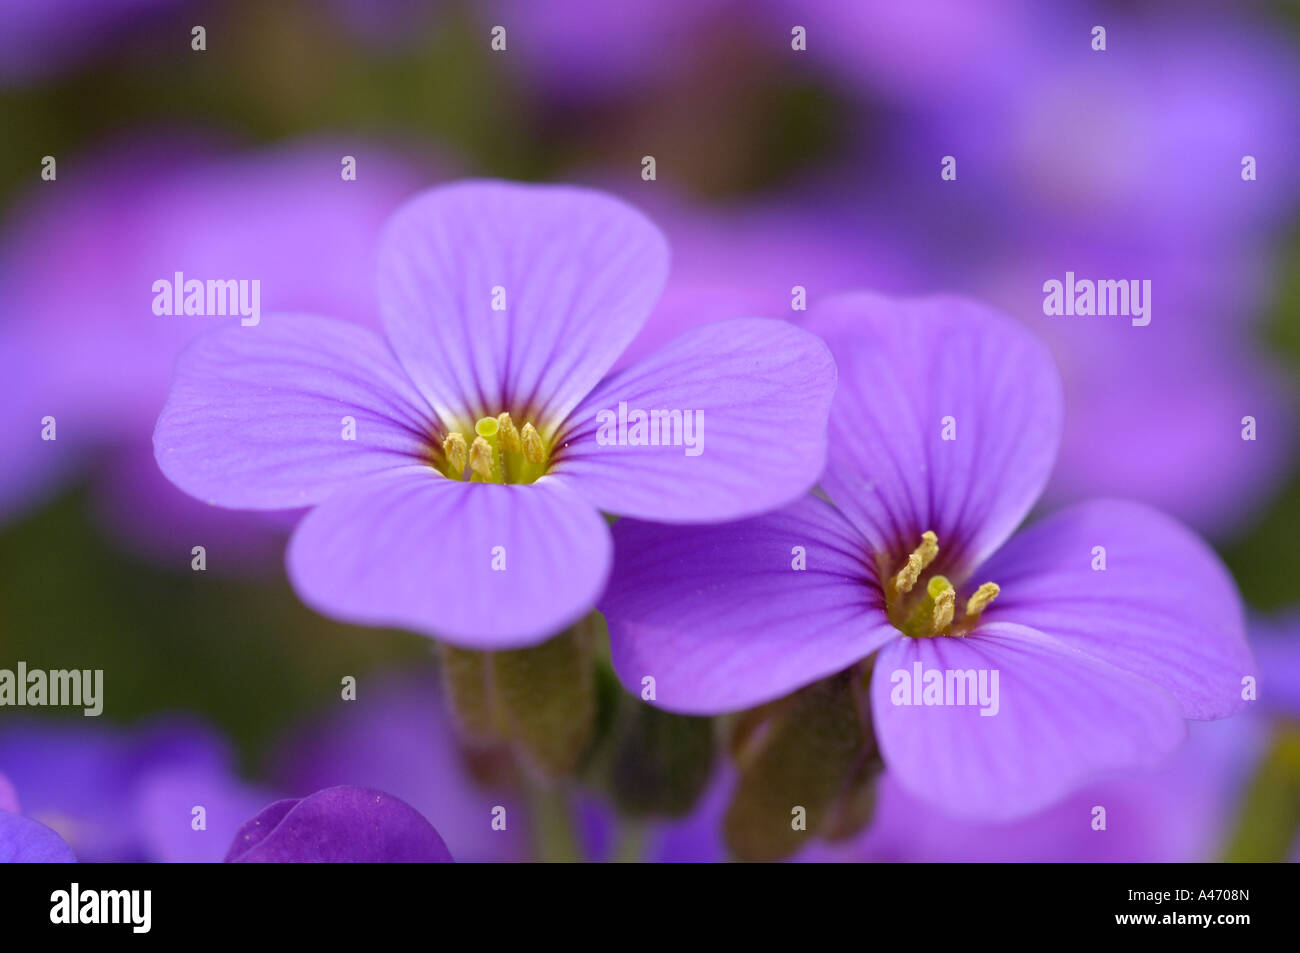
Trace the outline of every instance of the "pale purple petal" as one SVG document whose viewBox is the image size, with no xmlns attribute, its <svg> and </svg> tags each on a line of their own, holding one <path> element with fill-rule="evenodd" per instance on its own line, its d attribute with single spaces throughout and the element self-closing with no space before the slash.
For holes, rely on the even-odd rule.
<svg viewBox="0 0 1300 953">
<path fill-rule="evenodd" d="M 1077 651 L 1023 625 L 987 624 L 968 637 L 900 638 L 878 654 L 872 676 L 872 704 L 876 734 L 885 762 L 907 791 L 952 815 L 997 820 L 1018 817 L 1043 808 L 1103 772 L 1155 765 L 1183 739 L 1186 729 L 1176 701 L 1158 686 Z M 914 675 L 917 662 L 923 672 L 986 672 L 986 698 L 997 704 L 894 704 L 890 694 L 907 689 L 894 673 Z M 998 690 L 992 690 L 995 670 Z"/>
<path fill-rule="evenodd" d="M 18 813 L 20 809 L 16 792 L 12 784 L 4 774 L 0 772 L 0 811 L 6 811 L 12 813 Z"/>
<path fill-rule="evenodd" d="M 1207 719 L 1225 716 L 1244 708 L 1242 677 L 1258 675 L 1245 638 L 1243 610 L 1233 581 L 1213 551 L 1193 533 L 1168 516 L 1140 503 L 1105 500 L 1079 504 L 1054 514 L 1014 536 L 979 572 L 977 580 L 997 582 L 1002 591 L 983 617 L 990 622 L 1013 622 L 1039 630 L 1062 643 L 1161 685 L 1179 701 L 1185 718 Z"/>
<path fill-rule="evenodd" d="M 252 863 L 353 863 L 452 862 L 451 856 L 437 831 L 414 809 L 395 797 L 374 790 L 352 787 L 337 787 L 320 791 L 306 798 L 276 801 L 246 823 L 235 836 L 225 862 Z"/>
<path fill-rule="evenodd" d="M 769 701 L 854 664 L 900 633 L 888 624 L 865 543 L 855 529 L 824 501 L 808 497 L 782 511 L 742 522 L 719 526 L 675 527 L 621 520 L 615 527 L 616 562 L 610 586 L 599 605 L 608 620 L 614 666 L 627 688 L 641 696 L 646 676 L 654 679 L 656 705 L 673 711 L 708 714 L 739 710 Z M 794 568 L 801 547 L 807 569 Z"/>
<path fill-rule="evenodd" d="M 412 200 L 394 215 L 380 249 L 380 304 L 392 346 L 425 398 L 444 420 L 459 422 L 506 411 L 530 418 L 543 430 L 558 423 L 602 377 L 643 324 L 662 289 L 668 269 L 668 249 L 662 234 L 643 215 L 611 196 L 582 188 L 491 182 L 469 182 L 433 189 Z M 504 310 L 493 310 L 495 288 L 504 292 Z"/>
<path fill-rule="evenodd" d="M 270 315 L 257 326 L 224 328 L 199 337 L 178 359 L 173 387 L 154 434 L 155 455 L 164 473 L 183 490 L 205 502 L 232 508 L 285 509 L 314 504 L 353 479 L 427 460 L 428 438 L 437 430 L 428 411 L 379 336 L 360 326 L 332 319 L 298 315 Z M 345 439 L 350 421 L 354 423 L 355 439 Z"/>
<path fill-rule="evenodd" d="M 1242 717 L 1189 725 L 1188 742 L 1155 771 L 1123 772 L 1082 788 L 1041 812 L 1007 822 L 987 823 L 950 817 L 908 794 L 888 771 L 881 779 L 871 829 L 840 854 L 854 860 L 921 862 L 1211 862 L 1217 859 L 1233 824 L 1240 800 L 1268 743 L 1268 727 L 1262 719 Z M 1105 828 L 1094 826 L 1096 807 L 1104 808 Z"/>
<path fill-rule="evenodd" d="M 0 863 L 76 863 L 76 858 L 72 851 L 57 833 L 43 824 L 18 814 L 0 810 Z"/>
<path fill-rule="evenodd" d="M 822 485 L 844 513 L 859 526 L 874 549 L 900 564 L 928 529 L 936 532 L 941 551 L 935 568 L 959 579 L 1007 538 L 1033 506 L 1052 468 L 1061 432 L 1062 400 L 1059 375 L 1045 346 L 1023 327 L 972 301 L 953 297 L 894 299 L 865 293 L 839 297 L 810 314 L 806 327 L 827 339 L 839 369 L 839 383 L 832 409 L 828 463 Z"/>
<path fill-rule="evenodd" d="M 687 332 L 652 356 L 602 382 L 583 402 L 560 433 L 553 471 L 557 478 L 607 512 L 665 522 L 723 521 L 754 515 L 789 503 L 809 490 L 821 473 L 826 457 L 826 417 L 835 385 L 835 366 L 823 342 L 784 321 L 734 318 Z M 644 437 L 634 427 L 638 414 L 648 422 Z M 632 445 L 632 440 L 656 441 L 658 445 Z M 669 412 L 668 422 L 652 415 Z"/>
<path fill-rule="evenodd" d="M 273 795 L 269 792 L 240 781 L 229 765 L 180 765 L 166 764 L 144 773 L 137 783 L 134 798 L 136 828 L 150 860 L 162 863 L 219 863 L 241 825 L 260 810 Z M 203 824 L 196 826 L 195 809 L 202 807 Z"/>
<path fill-rule="evenodd" d="M 302 601 L 325 615 L 365 625 L 404 627 L 466 647 L 489 650 L 518 647 L 542 641 L 583 616 L 599 596 L 608 574 L 612 545 L 607 524 L 594 508 L 544 477 L 533 485 L 502 485 L 451 481 L 431 471 L 413 468 L 358 484 L 336 494 L 306 515 L 289 543 L 288 566 L 291 579 Z"/>
</svg>

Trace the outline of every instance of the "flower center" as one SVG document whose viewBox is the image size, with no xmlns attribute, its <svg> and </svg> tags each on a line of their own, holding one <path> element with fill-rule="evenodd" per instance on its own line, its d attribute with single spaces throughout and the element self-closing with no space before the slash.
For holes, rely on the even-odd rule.
<svg viewBox="0 0 1300 953">
<path fill-rule="evenodd" d="M 479 418 L 469 434 L 451 430 L 442 441 L 442 461 L 435 461 L 435 466 L 445 476 L 454 480 L 468 479 L 472 482 L 507 483 L 533 483 L 546 472 L 549 456 L 545 442 L 531 422 L 526 422 L 521 430 L 516 428 L 509 413 L 503 412 L 497 416 Z"/>
<path fill-rule="evenodd" d="M 910 554 L 901 569 L 884 583 L 883 587 L 888 615 L 892 624 L 906 635 L 915 638 L 926 638 L 940 636 L 964 637 L 974 628 L 983 612 L 1001 590 L 994 582 L 983 583 L 966 601 L 963 614 L 957 618 L 957 593 L 951 582 L 938 572 L 926 577 L 928 567 L 932 564 L 939 551 L 937 536 L 931 530 L 922 534 L 921 544 Z"/>
</svg>

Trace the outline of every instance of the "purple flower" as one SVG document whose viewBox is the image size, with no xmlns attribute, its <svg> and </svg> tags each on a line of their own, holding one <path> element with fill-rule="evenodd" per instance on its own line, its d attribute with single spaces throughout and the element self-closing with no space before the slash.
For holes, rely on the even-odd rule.
<svg viewBox="0 0 1300 953">
<path fill-rule="evenodd" d="M 206 727 L 185 720 L 164 721 L 130 732 L 114 726 L 15 719 L 0 730 L 0 766 L 21 793 L 25 815 L 54 829 L 87 862 L 155 861 L 218 862 L 240 822 L 272 795 L 241 782 L 233 770 L 233 756 L 222 738 Z M 202 807 L 203 824 L 196 824 L 195 807 Z"/>
<path fill-rule="evenodd" d="M 343 786 L 322 790 L 305 798 L 277 800 L 243 825 L 234 839 L 224 861 L 230 863 L 291 863 L 452 862 L 452 857 L 437 831 L 413 808 L 393 796 L 369 789 Z"/>
<path fill-rule="evenodd" d="M 344 784 L 384 790 L 410 804 L 442 833 L 454 856 L 466 862 L 512 862 L 527 859 L 530 846 L 526 803 L 510 788 L 482 783 L 463 761 L 456 729 L 436 678 L 410 674 L 372 677 L 357 699 L 294 732 L 272 758 L 276 783 L 281 790 L 309 791 Z M 492 826 L 496 807 L 505 808 L 507 823 L 503 830 Z"/>
<path fill-rule="evenodd" d="M 665 281 L 669 253 L 660 232 L 640 214 L 609 196 L 578 188 L 475 182 L 431 190 L 407 204 L 391 221 L 379 255 L 380 300 L 388 341 L 356 324 L 305 315 L 270 315 L 257 328 L 227 327 L 203 336 L 182 355 L 154 439 L 162 471 L 188 494 L 219 506 L 253 509 L 313 508 L 296 529 L 286 558 L 291 579 L 302 600 L 327 615 L 363 624 L 403 626 L 472 648 L 497 649 L 537 643 L 585 614 L 603 589 L 613 548 L 602 512 L 686 524 L 740 518 L 785 504 L 810 488 L 825 461 L 825 418 L 836 375 L 828 351 L 816 337 L 783 322 L 740 318 L 693 329 L 635 366 L 604 376 L 646 319 Z M 663 421 L 664 440 L 647 446 L 650 411 L 677 416 Z"/>
<path fill-rule="evenodd" d="M 0 810 L 0 863 L 75 863 L 76 858 L 72 851 L 57 833 L 43 824 L 18 814 Z"/>
<path fill-rule="evenodd" d="M 875 733 L 886 763 L 905 790 L 956 815 L 1007 819 L 1045 806 L 1097 774 L 1157 762 L 1181 741 L 1185 718 L 1220 718 L 1241 708 L 1241 679 L 1253 671 L 1236 590 L 1212 551 L 1182 526 L 1144 505 L 1106 499 L 1072 506 L 1010 537 L 1036 500 L 1053 465 L 1062 423 L 1061 384 L 1045 347 L 1021 327 L 963 299 L 892 300 L 866 294 L 841 297 L 809 319 L 830 344 L 840 370 L 822 486 L 830 501 L 811 496 L 776 514 L 731 525 L 674 530 L 626 520 L 616 526 L 617 566 L 601 606 L 609 620 L 613 659 L 622 681 L 639 692 L 652 676 L 659 705 L 680 712 L 715 713 L 754 707 L 875 656 L 869 685 Z"/>
<path fill-rule="evenodd" d="M 950 817 L 912 796 L 888 773 L 879 781 L 876 812 L 869 830 L 847 845 L 814 846 L 799 859 L 824 859 L 828 854 L 838 859 L 916 862 L 1210 862 L 1219 858 L 1254 766 L 1266 747 L 1267 726 L 1262 721 L 1245 715 L 1215 722 L 1193 724 L 1187 744 L 1155 771 L 1128 772 L 1089 784 L 1045 810 L 1023 818 L 993 823 Z"/>
<path fill-rule="evenodd" d="M 71 849 L 56 832 L 45 825 L 21 815 L 16 791 L 4 774 L 0 772 L 0 863 L 57 862 L 75 862 L 76 858 Z"/>
</svg>

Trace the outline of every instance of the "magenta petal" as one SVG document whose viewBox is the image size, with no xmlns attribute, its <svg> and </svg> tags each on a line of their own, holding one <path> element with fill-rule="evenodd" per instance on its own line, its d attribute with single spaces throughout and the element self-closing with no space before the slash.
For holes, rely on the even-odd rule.
<svg viewBox="0 0 1300 953">
<path fill-rule="evenodd" d="M 302 519 L 288 547 L 288 568 L 293 585 L 303 601 L 325 615 L 365 625 L 404 627 L 469 648 L 490 650 L 519 647 L 544 640 L 580 618 L 593 606 L 607 578 L 612 548 L 608 526 L 595 509 L 545 478 L 533 485 L 501 485 L 451 481 L 427 470 L 413 468 L 359 483 L 332 496 Z"/>
<path fill-rule="evenodd" d="M 76 863 L 76 858 L 71 849 L 55 831 L 45 825 L 24 816 L 0 809 L 0 863 Z"/>
<path fill-rule="evenodd" d="M 826 502 L 808 496 L 792 506 L 772 514 L 728 525 L 683 528 L 621 520 L 615 527 L 616 565 L 600 607 L 608 620 L 614 666 L 626 687 L 640 696 L 646 687 L 645 678 L 654 678 L 655 704 L 674 711 L 708 714 L 739 710 L 769 701 L 856 663 L 898 633 L 884 617 L 879 590 L 861 536 Z M 807 569 L 793 568 L 801 546 Z"/>
<path fill-rule="evenodd" d="M 154 432 L 155 455 L 163 472 L 183 490 L 203 501 L 230 508 L 285 509 L 312 505 L 349 480 L 424 460 L 428 436 L 436 430 L 428 411 L 377 334 L 344 321 L 299 315 L 270 315 L 257 326 L 223 328 L 201 336 L 179 357 L 171 393 Z M 350 419 L 356 439 L 345 439 Z"/>
<path fill-rule="evenodd" d="M 937 533 L 940 549 L 938 569 L 958 578 L 989 555 L 1017 527 L 1038 497 L 1053 466 L 1061 432 L 1062 398 L 1059 374 L 1046 347 L 1022 326 L 979 304 L 960 298 L 893 299 L 873 294 L 839 296 L 811 313 L 806 326 L 828 341 L 839 369 L 839 383 L 830 422 L 830 451 L 823 486 L 843 512 L 860 527 L 874 549 L 900 564 L 927 529 Z"/>
<path fill-rule="evenodd" d="M 872 706 L 877 737 L 886 763 L 907 791 L 952 815 L 993 820 L 1014 818 L 1043 808 L 1090 779 L 1107 771 L 1153 765 L 1172 751 L 1184 737 L 1185 725 L 1174 698 L 1157 686 L 1021 625 L 990 623 L 969 637 L 900 638 L 878 653 L 872 675 Z M 986 685 L 992 689 L 992 672 L 997 671 L 996 706 L 894 704 L 894 692 L 907 693 L 899 672 L 914 676 L 916 663 L 923 672 L 988 672 Z"/>
<path fill-rule="evenodd" d="M 462 420 L 509 411 L 536 417 L 538 424 L 559 422 L 598 381 L 643 325 L 662 289 L 668 270 L 668 245 L 659 230 L 639 212 L 611 196 L 582 188 L 479 181 L 434 188 L 412 200 L 393 216 L 379 254 L 379 289 L 384 321 L 395 351 L 427 400 L 445 420 Z M 493 309 L 499 294 L 504 294 L 504 308 Z"/>
<path fill-rule="evenodd" d="M 393 796 L 369 789 L 342 786 L 322 790 L 306 798 L 281 800 L 271 804 L 238 831 L 225 858 L 226 862 L 249 863 L 388 863 L 451 862 L 452 858 L 439 834 L 418 811 Z"/>
<path fill-rule="evenodd" d="M 665 522 L 721 521 L 751 516 L 791 502 L 809 490 L 821 474 L 826 454 L 826 417 L 835 385 L 835 366 L 825 345 L 818 338 L 785 322 L 759 319 L 737 319 L 713 323 L 687 332 L 650 357 L 602 382 L 574 413 L 559 439 L 563 449 L 553 472 L 606 512 Z M 617 426 L 602 431 L 598 422 L 603 411 L 617 417 L 623 404 L 629 417 L 635 412 L 679 411 L 683 422 L 682 439 L 674 445 L 643 446 L 609 441 L 620 432 Z"/>
<path fill-rule="evenodd" d="M 1243 611 L 1234 583 L 1216 555 L 1196 535 L 1171 518 L 1141 503 L 1106 500 L 1080 504 L 1060 511 L 1014 536 L 980 571 L 976 581 L 992 580 L 1002 591 L 985 616 L 988 621 L 1009 621 L 1034 628 L 1063 643 L 1166 688 L 1181 704 L 1184 717 L 1202 719 L 1222 717 L 1244 708 L 1242 678 L 1258 674 L 1245 638 Z"/>
</svg>

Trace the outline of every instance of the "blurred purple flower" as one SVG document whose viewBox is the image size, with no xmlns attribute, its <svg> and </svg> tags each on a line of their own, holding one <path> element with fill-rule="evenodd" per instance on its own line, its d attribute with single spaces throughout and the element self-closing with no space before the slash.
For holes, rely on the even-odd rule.
<svg viewBox="0 0 1300 953">
<path fill-rule="evenodd" d="M 178 0 L 6 0 L 0 7 L 0 84 L 15 85 L 42 79 L 89 53 L 134 21 L 158 8 L 178 5 Z"/>
<path fill-rule="evenodd" d="M 1245 715 L 1208 723 L 1194 723 L 1187 743 L 1165 764 L 1154 770 L 1098 781 L 1076 791 L 1048 809 L 1025 818 L 1001 823 L 980 823 L 948 816 L 909 794 L 888 772 L 879 782 L 876 813 L 869 831 L 851 844 L 814 848 L 800 859 L 841 859 L 905 862 L 1062 862 L 1131 863 L 1210 862 L 1218 859 L 1253 768 L 1265 749 L 1266 731 L 1262 722 Z M 1101 818 L 1105 827 L 1093 826 Z M 1105 815 L 1093 813 L 1100 806 Z"/>
<path fill-rule="evenodd" d="M 415 180 L 401 162 L 365 143 L 308 142 L 243 156 L 225 155 L 202 141 L 175 134 L 60 162 L 60 178 L 29 197 L 9 223 L 0 256 L 0 277 L 8 304 L 0 329 L 0 344 L 17 354 L 16 373 L 0 383 L 4 404 L 0 433 L 11 450 L 0 463 L 0 519 L 34 503 L 80 469 L 94 467 L 98 508 L 134 548 L 184 566 L 195 543 L 206 545 L 210 570 L 241 568 L 279 550 L 282 530 L 264 517 L 214 512 L 177 491 L 157 474 L 148 437 L 166 396 L 176 355 L 198 332 L 239 318 L 152 314 L 153 282 L 181 272 L 192 279 L 259 279 L 263 309 L 329 308 L 339 315 L 378 326 L 373 299 L 373 247 L 381 224 Z M 358 156 L 357 180 L 340 179 L 342 155 Z M 57 420 L 57 440 L 41 440 L 43 416 Z"/>
<path fill-rule="evenodd" d="M 612 5 L 598 0 L 569 0 L 540 4 L 526 0 L 488 0 L 475 8 L 485 27 L 505 26 L 509 61 L 518 59 L 528 74 L 528 84 L 561 99 L 593 100 L 617 98 L 654 84 L 682 69 L 716 24 L 730 25 L 738 6 L 735 0 L 660 0 L 654 3 Z"/>
<path fill-rule="evenodd" d="M 452 862 L 452 857 L 438 833 L 417 811 L 398 798 L 370 789 L 342 786 L 321 790 L 305 798 L 280 800 L 268 806 L 239 828 L 224 861 L 236 863 L 395 863 Z"/>
<path fill-rule="evenodd" d="M 271 762 L 278 787 L 287 791 L 308 791 L 345 784 L 385 790 L 413 806 L 443 834 L 454 857 L 472 863 L 526 860 L 529 847 L 525 807 L 511 791 L 486 786 L 471 775 L 460 755 L 456 730 L 449 716 L 436 679 L 414 676 L 379 676 L 367 680 L 368 687 L 334 714 L 303 726 L 281 745 Z M 505 830 L 492 829 L 493 808 L 504 807 L 508 823 Z"/>
<path fill-rule="evenodd" d="M 1293 609 L 1273 617 L 1257 616 L 1251 619 L 1250 627 L 1252 644 L 1258 662 L 1259 682 L 1259 708 L 1270 715 L 1300 720 L 1300 611 Z"/>
<path fill-rule="evenodd" d="M 927 112 L 912 113 L 894 146 L 900 156 L 931 155 L 935 164 L 915 171 L 941 187 L 975 185 L 995 202 L 1003 217 L 1035 219 L 1046 236 L 1064 220 L 1112 236 L 1119 221 L 1126 236 L 1169 241 L 1182 248 L 1197 244 L 1220 247 L 1250 230 L 1284 223 L 1300 197 L 1295 177 L 1286 173 L 1300 157 L 1295 130 L 1300 124 L 1300 100 L 1293 94 L 1300 82 L 1296 46 L 1264 19 L 1234 14 L 1230 20 L 1201 13 L 1126 16 L 1083 9 L 1044 22 L 999 73 L 986 81 L 959 82 Z M 937 183 L 937 160 L 944 155 L 956 156 L 960 173 L 956 183 Z M 1107 26 L 1107 49 L 1101 53 L 1091 48 L 1091 30 L 1097 22 Z M 1257 179 L 1242 180 L 1243 158 L 1256 159 Z"/>
<path fill-rule="evenodd" d="M 640 214 L 609 196 L 578 188 L 473 182 L 433 190 L 409 202 L 392 220 L 380 256 L 380 288 L 388 341 L 355 324 L 301 315 L 270 315 L 256 328 L 229 327 L 204 336 L 183 354 L 154 438 L 157 460 L 169 479 L 196 497 L 221 506 L 266 510 L 314 505 L 290 541 L 287 567 L 300 598 L 324 614 L 363 624 L 403 626 L 472 648 L 499 649 L 539 642 L 585 614 L 604 587 L 612 544 L 601 511 L 678 523 L 739 518 L 779 506 L 806 491 L 820 473 L 825 453 L 824 421 L 836 374 L 822 342 L 785 322 L 735 318 L 694 329 L 634 366 L 606 378 L 605 373 L 642 326 L 666 278 L 668 250 L 660 232 Z M 598 429 L 598 415 L 622 406 L 673 409 L 707 423 L 708 445 L 646 447 Z M 781 454 L 754 453 L 780 434 Z"/>
<path fill-rule="evenodd" d="M 218 862 L 241 822 L 271 796 L 238 780 L 226 742 L 207 728 L 188 721 L 165 721 L 131 731 L 106 725 L 15 720 L 0 728 L 0 769 L 7 773 L 22 794 L 23 813 L 57 831 L 84 862 L 151 861 Z M 195 831 L 194 807 L 203 806 L 204 828 Z"/>
<path fill-rule="evenodd" d="M 0 810 L 0 863 L 76 863 L 76 856 L 55 831 L 44 825 L 18 814 Z"/>
<path fill-rule="evenodd" d="M 1262 273 L 1263 250 L 1252 246 L 1221 250 L 1212 256 L 1113 237 L 1101 240 L 1057 227 L 1048 238 L 1022 233 L 973 270 L 970 281 L 992 300 L 1023 319 L 1051 345 L 1064 379 L 1068 407 L 1060 454 L 1046 497 L 1063 504 L 1098 495 L 1120 495 L 1156 505 L 1204 532 L 1223 537 L 1242 525 L 1267 501 L 1285 476 L 1296 444 L 1296 394 L 1272 359 L 1252 338 L 1254 319 L 1264 309 L 1269 278 Z M 1136 328 L 1124 317 L 1045 316 L 1042 309 L 1044 280 L 1063 279 L 1067 270 L 1082 278 L 1143 278 L 1152 281 L 1152 321 Z M 1256 421 L 1256 440 L 1242 440 L 1243 417 Z"/>
<path fill-rule="evenodd" d="M 852 90 L 907 107 L 945 101 L 967 86 L 985 87 L 1010 73 L 1036 35 L 1035 25 L 1042 12 L 1027 0 L 989 0 L 975 5 L 964 0 L 909 0 L 905 3 L 862 3 L 843 0 L 759 0 L 768 8 L 766 24 L 776 37 L 775 50 L 790 52 L 791 31 L 797 24 L 807 31 L 807 51 L 799 54 L 817 68 L 841 80 Z M 1054 4 L 1051 12 L 1059 17 L 1061 4 Z"/>
<path fill-rule="evenodd" d="M 823 488 L 836 506 L 811 496 L 779 513 L 732 525 L 675 530 L 625 520 L 616 526 L 617 567 L 601 606 L 609 622 L 614 665 L 628 687 L 654 676 L 658 704 L 671 710 L 704 714 L 738 710 L 767 702 L 875 655 L 871 692 L 876 736 L 887 765 L 907 791 L 956 815 L 1003 819 L 1039 810 L 1097 774 L 1156 763 L 1180 742 L 1184 718 L 1213 719 L 1240 709 L 1240 678 L 1253 672 L 1236 590 L 1212 551 L 1179 524 L 1140 504 L 1101 500 L 1066 509 L 1007 540 L 1038 497 L 1054 461 L 1063 416 L 1059 376 L 1043 344 L 1012 322 L 962 299 L 892 300 L 865 294 L 840 298 L 810 317 L 809 325 L 827 340 L 840 368 Z M 893 703 L 891 696 L 920 667 L 921 672 L 1000 672 L 1000 701 L 987 705 Z"/>
<path fill-rule="evenodd" d="M 16 791 L 4 774 L 0 772 L 0 863 L 21 863 L 76 862 L 76 856 L 58 834 L 43 824 L 21 815 Z"/>
</svg>

